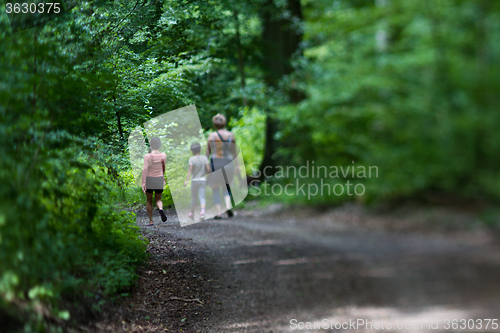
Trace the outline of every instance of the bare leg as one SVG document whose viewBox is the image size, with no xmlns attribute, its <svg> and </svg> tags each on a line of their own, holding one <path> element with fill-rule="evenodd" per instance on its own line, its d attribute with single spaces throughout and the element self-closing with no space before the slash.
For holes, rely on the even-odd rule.
<svg viewBox="0 0 500 333">
<path fill-rule="evenodd" d="M 167 220 L 167 218 L 164 212 L 163 211 L 163 204 L 161 200 L 162 194 L 163 193 L 155 193 L 155 201 L 157 206 L 159 210 L 160 215 L 163 222 L 166 222 Z"/>
<path fill-rule="evenodd" d="M 147 200 L 147 212 L 149 219 L 149 223 L 152 223 L 153 220 L 152 215 L 152 209 L 153 193 L 150 193 L 146 192 Z"/>
<path fill-rule="evenodd" d="M 162 194 L 163 193 L 155 193 L 155 201 L 157 206 L 159 210 L 163 209 L 163 205 L 161 200 Z"/>
</svg>

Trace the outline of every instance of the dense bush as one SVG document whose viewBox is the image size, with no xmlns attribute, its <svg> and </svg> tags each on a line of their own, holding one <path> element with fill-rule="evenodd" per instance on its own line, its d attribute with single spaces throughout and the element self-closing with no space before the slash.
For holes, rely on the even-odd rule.
<svg viewBox="0 0 500 333">
<path fill-rule="evenodd" d="M 110 295 L 128 287 L 134 282 L 136 266 L 145 258 L 145 243 L 139 237 L 133 214 L 117 209 L 116 202 L 121 195 L 119 186 L 106 173 L 101 161 L 89 159 L 89 154 L 96 155 L 99 149 L 92 144 L 76 141 L 63 132 L 51 131 L 43 133 L 33 131 L 32 135 L 20 132 L 14 123 L 7 127 L 3 122 L 1 127 L 3 134 L 0 138 L 1 171 L 0 178 L 2 185 L 0 192 L 0 293 L 6 301 L 18 301 L 22 299 L 30 302 L 41 300 L 54 305 L 60 302 L 63 295 L 69 296 L 89 291 Z M 33 138 L 39 135 L 44 136 L 43 142 L 34 143 Z"/>
<path fill-rule="evenodd" d="M 251 174 L 258 169 L 262 161 L 264 144 L 265 120 L 265 113 L 255 107 L 251 109 L 243 108 L 239 113 L 239 118 L 233 118 L 229 123 L 229 125 L 241 150 L 243 158 L 245 162 L 247 174 Z"/>
<path fill-rule="evenodd" d="M 134 281 L 136 268 L 145 258 L 145 242 L 139 235 L 133 214 L 122 210 L 115 204 L 123 194 L 115 175 L 117 168 L 111 160 L 118 147 L 108 148 L 96 134 L 105 127 L 105 115 L 95 110 L 102 105 L 102 91 L 107 79 L 97 76 L 80 76 L 74 62 L 82 50 L 79 43 L 68 46 L 67 40 L 61 39 L 61 28 L 44 30 L 39 28 L 8 35 L 2 27 L 0 35 L 0 71 L 0 203 L 0 317 L 5 309 L 13 305 L 22 308 L 30 308 L 39 302 L 64 319 L 68 318 L 61 301 L 65 299 L 77 299 L 87 292 L 111 295 L 130 286 Z M 1 15 L 0 25 L 5 26 L 5 15 Z"/>
</svg>

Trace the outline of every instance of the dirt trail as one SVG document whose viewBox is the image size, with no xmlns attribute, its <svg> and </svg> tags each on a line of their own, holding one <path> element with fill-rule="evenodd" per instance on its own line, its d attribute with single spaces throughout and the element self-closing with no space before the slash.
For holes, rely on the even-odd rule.
<svg viewBox="0 0 500 333">
<path fill-rule="evenodd" d="M 331 325 L 362 319 L 370 322 L 372 326 L 351 326 L 341 331 L 432 332 L 445 331 L 446 319 L 500 319 L 500 252 L 498 246 L 473 237 L 469 240 L 442 235 L 426 235 L 415 232 L 399 233 L 380 230 L 361 230 L 357 228 L 346 228 L 341 215 L 329 219 L 328 223 L 320 219 L 286 217 L 244 217 L 240 216 L 229 220 L 211 220 L 181 228 L 172 215 L 166 224 L 155 219 L 156 227 L 142 227 L 144 233 L 151 241 L 148 251 L 152 254 L 149 264 L 140 271 L 137 286 L 118 308 L 113 310 L 113 316 L 97 325 L 100 331 L 171 332 L 296 332 L 294 323 L 320 322 Z M 474 331 L 497 331 L 490 324 L 487 330 L 476 322 Z M 409 324 L 417 325 L 397 330 L 397 325 Z M 439 329 L 428 329 L 431 323 L 438 325 Z M 143 212 L 138 213 L 138 224 L 144 216 Z"/>
</svg>

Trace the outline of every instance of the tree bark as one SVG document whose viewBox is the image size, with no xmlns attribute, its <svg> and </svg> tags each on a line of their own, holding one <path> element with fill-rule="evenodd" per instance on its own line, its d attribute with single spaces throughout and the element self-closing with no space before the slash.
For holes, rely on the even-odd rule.
<svg viewBox="0 0 500 333">
<path fill-rule="evenodd" d="M 36 76 L 37 72 L 37 58 L 36 54 L 37 52 L 36 48 L 37 40 L 37 30 L 35 29 L 34 28 L 33 45 L 34 50 L 33 53 L 34 58 L 33 71 L 33 75 Z M 32 106 L 32 111 L 33 115 L 35 114 L 36 110 L 37 99 L 36 94 L 36 83 L 33 83 L 33 88 L 32 95 L 33 93 Z M 36 82 L 36 80 L 33 81 Z"/>
<path fill-rule="evenodd" d="M 236 43 L 238 55 L 238 64 L 241 82 L 241 88 L 245 88 L 246 84 L 245 72 L 244 67 L 245 67 L 242 49 L 241 44 L 240 25 L 238 15 L 238 11 L 234 10 L 233 13 L 235 19 L 236 25 Z M 247 99 L 244 96 L 242 100 L 244 108 L 248 105 Z"/>
<path fill-rule="evenodd" d="M 116 111 L 117 122 L 118 126 L 119 135 L 121 140 L 123 141 L 124 139 L 123 130 L 121 122 L 121 117 L 119 111 Z"/>
<path fill-rule="evenodd" d="M 301 5 L 299 0 L 288 0 L 286 9 L 278 8 L 273 0 L 269 0 L 263 7 L 261 11 L 261 17 L 263 24 L 262 43 L 263 41 L 263 65 L 265 82 L 272 88 L 277 89 L 280 81 L 284 76 L 292 73 L 293 69 L 291 62 L 292 56 L 298 52 L 302 36 L 294 21 L 302 19 Z M 278 146 L 274 138 L 279 126 L 277 119 L 273 114 L 272 110 L 266 110 L 266 132 L 264 152 L 264 157 L 260 167 L 261 173 L 267 166 L 267 175 L 273 174 L 277 163 L 275 156 Z M 300 93 L 292 90 L 287 92 L 291 102 L 297 102 L 302 98 Z M 292 15 L 283 15 L 286 10 Z"/>
<path fill-rule="evenodd" d="M 124 136 L 123 131 L 121 120 L 121 116 L 119 112 L 120 111 L 116 111 L 115 113 L 117 118 L 118 132 L 119 132 L 120 140 L 122 141 L 124 140 Z M 117 103 L 116 96 L 113 96 L 113 97 L 115 108 L 117 107 Z"/>
</svg>

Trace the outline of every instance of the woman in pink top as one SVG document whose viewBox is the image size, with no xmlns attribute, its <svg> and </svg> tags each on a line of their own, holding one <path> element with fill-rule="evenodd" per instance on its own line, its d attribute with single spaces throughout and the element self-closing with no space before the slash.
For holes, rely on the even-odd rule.
<svg viewBox="0 0 500 333">
<path fill-rule="evenodd" d="M 166 154 L 159 151 L 161 144 L 159 137 L 153 137 L 150 141 L 150 145 L 151 149 L 150 153 L 146 154 L 144 158 L 144 163 L 142 175 L 142 188 L 147 197 L 147 211 L 149 219 L 149 226 L 153 225 L 152 210 L 153 192 L 155 192 L 155 201 L 159 211 L 162 221 L 165 222 L 167 218 L 163 210 L 163 205 L 161 199 L 162 194 L 165 183 L 164 173 L 165 173 Z"/>
</svg>

